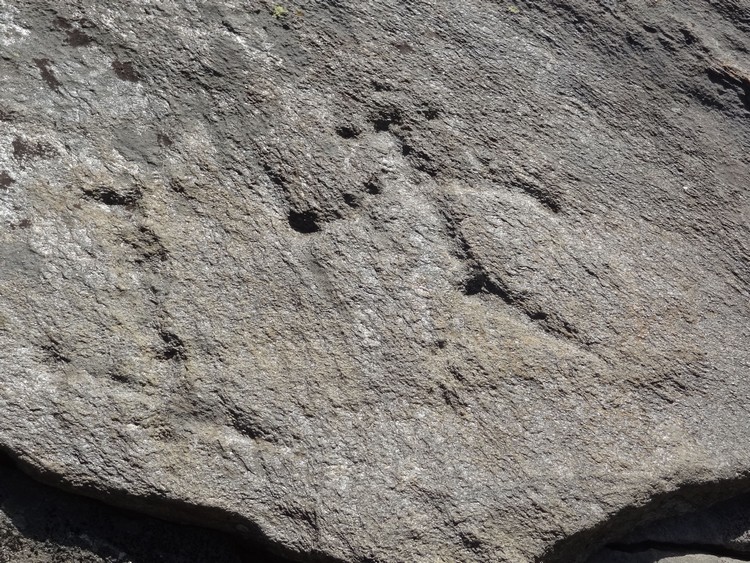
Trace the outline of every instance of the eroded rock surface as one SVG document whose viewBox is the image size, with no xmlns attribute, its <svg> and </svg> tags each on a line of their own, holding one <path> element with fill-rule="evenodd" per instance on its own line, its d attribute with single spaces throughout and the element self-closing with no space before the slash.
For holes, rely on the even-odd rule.
<svg viewBox="0 0 750 563">
<path fill-rule="evenodd" d="M 121 2 L 0 0 L 0 445 L 38 478 L 122 506 L 241 533 L 293 558 L 346 561 L 575 561 L 639 522 L 683 508 L 676 492 L 690 489 L 698 505 L 749 490 L 750 208 L 750 8 L 740 0 L 495 2 L 307 0 L 280 4 L 230 0 Z"/>
</svg>

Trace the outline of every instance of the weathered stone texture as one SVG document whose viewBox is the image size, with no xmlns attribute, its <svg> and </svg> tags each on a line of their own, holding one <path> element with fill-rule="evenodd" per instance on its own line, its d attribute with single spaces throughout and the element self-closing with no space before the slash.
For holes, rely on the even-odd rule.
<svg viewBox="0 0 750 563">
<path fill-rule="evenodd" d="M 499 2 L 302 0 L 282 6 L 260 1 L 206 0 L 117 2 L 0 0 L 0 446 L 37 477 L 112 503 L 245 534 L 290 557 L 348 561 L 574 561 L 633 524 L 683 508 L 676 492 L 693 487 L 698 505 L 749 490 L 750 297 L 750 8 L 740 0 Z"/>
</svg>

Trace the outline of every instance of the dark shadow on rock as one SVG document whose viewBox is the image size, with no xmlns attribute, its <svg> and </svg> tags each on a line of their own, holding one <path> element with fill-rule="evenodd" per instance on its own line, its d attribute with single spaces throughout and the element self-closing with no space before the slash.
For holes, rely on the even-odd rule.
<svg viewBox="0 0 750 563">
<path fill-rule="evenodd" d="M 748 553 L 740 547 L 723 545 L 714 538 L 701 537 L 699 522 L 709 523 L 713 518 L 726 517 L 726 512 L 736 510 L 737 503 L 746 503 L 745 511 L 750 524 L 750 476 L 744 475 L 732 480 L 687 484 L 673 491 L 656 495 L 645 505 L 623 509 L 595 528 L 576 533 L 561 542 L 539 559 L 538 563 L 568 563 L 581 560 L 587 563 L 645 562 L 648 557 L 663 557 L 670 554 L 681 555 L 694 554 L 730 557 L 744 561 Z M 654 531 L 664 529 L 664 534 L 651 537 L 648 531 Z M 682 525 L 683 532 L 681 540 L 675 540 Z M 692 532 L 684 528 L 689 522 L 692 526 Z"/>
<path fill-rule="evenodd" d="M 634 531 L 608 545 L 586 563 L 644 563 L 650 560 L 657 561 L 668 556 L 673 557 L 702 555 L 707 558 L 721 558 L 725 561 L 750 561 L 750 495 L 743 494 L 707 508 L 677 516 L 673 516 L 637 527 Z"/>
<path fill-rule="evenodd" d="M 110 506 L 99 501 L 64 492 L 38 483 L 20 471 L 6 455 L 0 457 L 0 561 L 24 561 L 32 563 L 50 563 L 60 561 L 93 563 L 127 561 L 134 563 L 203 563 L 210 562 L 233 563 L 282 563 L 286 560 L 270 554 L 261 547 L 244 542 L 230 535 L 210 529 L 172 523 Z"/>
</svg>

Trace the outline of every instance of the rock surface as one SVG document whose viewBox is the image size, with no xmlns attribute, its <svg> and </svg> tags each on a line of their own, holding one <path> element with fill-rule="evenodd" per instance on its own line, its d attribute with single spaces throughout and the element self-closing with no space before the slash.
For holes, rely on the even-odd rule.
<svg viewBox="0 0 750 563">
<path fill-rule="evenodd" d="M 238 533 L 291 558 L 326 561 L 576 561 L 641 521 L 716 500 L 749 490 L 750 324 L 750 7 L 740 0 L 495 2 L 490 0 L 330 1 L 141 0 L 130 2 L 0 0 L 0 446 L 37 479 L 124 507 Z"/>
</svg>

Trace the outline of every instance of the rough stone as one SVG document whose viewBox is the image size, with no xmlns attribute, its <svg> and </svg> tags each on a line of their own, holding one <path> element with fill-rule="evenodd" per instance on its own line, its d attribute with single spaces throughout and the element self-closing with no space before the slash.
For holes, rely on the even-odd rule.
<svg viewBox="0 0 750 563">
<path fill-rule="evenodd" d="M 692 507 L 749 491 L 750 231 L 750 6 L 739 0 L 528 1 L 444 0 L 322 1 L 155 0 L 127 2 L 0 0 L 0 446 L 36 479 L 123 507 L 238 533 L 291 558 L 327 561 L 576 561 L 640 522 Z"/>
</svg>

